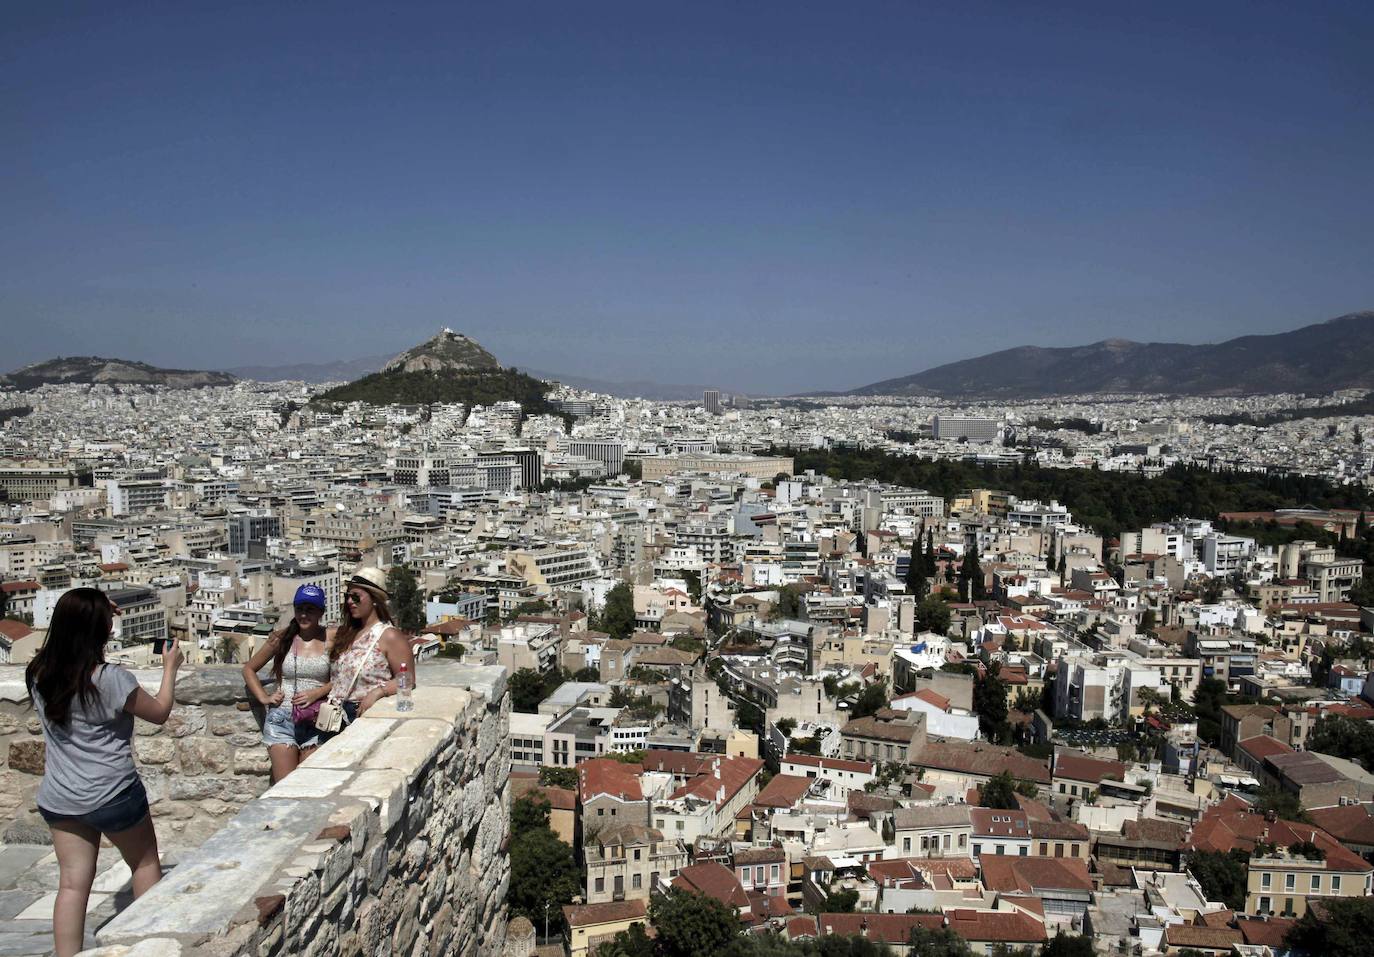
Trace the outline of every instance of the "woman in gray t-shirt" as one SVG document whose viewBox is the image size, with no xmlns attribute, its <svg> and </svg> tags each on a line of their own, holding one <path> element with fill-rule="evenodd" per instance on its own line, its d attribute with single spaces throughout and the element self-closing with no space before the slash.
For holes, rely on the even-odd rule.
<svg viewBox="0 0 1374 957">
<path fill-rule="evenodd" d="M 157 842 L 144 789 L 133 762 L 131 743 L 135 716 L 162 725 L 172 709 L 175 676 L 182 657 L 174 642 L 167 643 L 161 687 L 155 697 L 147 694 L 128 670 L 104 662 L 104 651 L 118 610 L 102 590 L 79 587 L 66 592 L 55 605 L 46 640 L 26 669 L 26 684 L 42 725 L 46 749 L 44 777 L 37 794 L 38 810 L 49 825 L 60 871 L 60 883 L 53 915 L 55 955 L 67 957 L 82 949 L 86 911 L 102 835 L 110 839 L 131 869 L 135 898 L 161 879 Z"/>
</svg>

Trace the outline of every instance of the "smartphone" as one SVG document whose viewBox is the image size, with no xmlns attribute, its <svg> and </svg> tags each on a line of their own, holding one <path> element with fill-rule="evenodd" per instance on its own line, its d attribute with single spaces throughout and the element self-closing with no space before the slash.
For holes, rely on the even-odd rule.
<svg viewBox="0 0 1374 957">
<path fill-rule="evenodd" d="M 171 641 L 168 639 L 155 639 L 153 642 L 153 654 L 159 656 L 164 654 L 166 647 Z"/>
</svg>

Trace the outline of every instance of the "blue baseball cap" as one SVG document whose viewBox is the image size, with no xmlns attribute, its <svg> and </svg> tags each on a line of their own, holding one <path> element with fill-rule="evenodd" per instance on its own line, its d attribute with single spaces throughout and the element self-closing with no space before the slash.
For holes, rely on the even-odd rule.
<svg viewBox="0 0 1374 957">
<path fill-rule="evenodd" d="M 293 600 L 293 605 L 307 604 L 316 606 L 323 610 L 326 608 L 325 594 L 321 588 L 312 584 L 305 584 L 298 587 Z"/>
</svg>

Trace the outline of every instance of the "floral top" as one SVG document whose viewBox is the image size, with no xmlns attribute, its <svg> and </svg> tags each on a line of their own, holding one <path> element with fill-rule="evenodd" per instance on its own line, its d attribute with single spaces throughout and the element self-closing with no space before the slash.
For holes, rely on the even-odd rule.
<svg viewBox="0 0 1374 957">
<path fill-rule="evenodd" d="M 390 681 L 392 677 L 390 665 L 380 646 L 380 636 L 389 625 L 384 622 L 378 622 L 368 631 L 356 637 L 350 647 L 334 663 L 332 678 L 333 682 L 330 699 L 337 703 L 344 701 L 360 702 L 367 694 Z"/>
</svg>

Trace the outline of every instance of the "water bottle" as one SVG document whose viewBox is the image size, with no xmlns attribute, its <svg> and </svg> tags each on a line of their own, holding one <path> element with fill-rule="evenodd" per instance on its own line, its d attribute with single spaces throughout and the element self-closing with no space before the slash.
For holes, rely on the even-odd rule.
<svg viewBox="0 0 1374 957">
<path fill-rule="evenodd" d="M 397 689 L 395 707 L 398 712 L 405 712 L 412 711 L 414 706 L 412 696 L 411 679 L 406 665 L 402 663 L 397 679 Z"/>
</svg>

